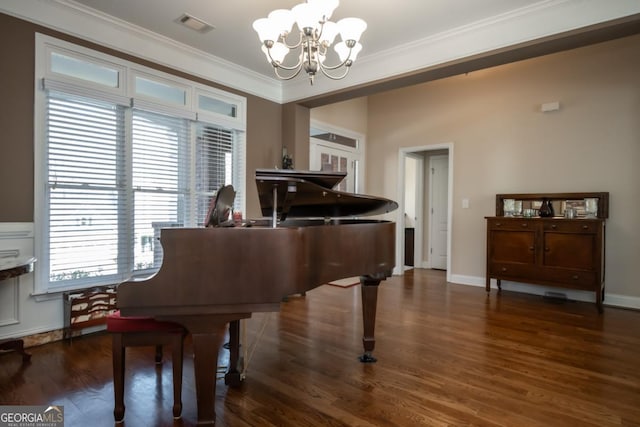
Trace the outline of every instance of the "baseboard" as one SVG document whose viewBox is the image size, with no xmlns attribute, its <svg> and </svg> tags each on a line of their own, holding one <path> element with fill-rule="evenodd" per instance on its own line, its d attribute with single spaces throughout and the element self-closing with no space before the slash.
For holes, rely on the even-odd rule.
<svg viewBox="0 0 640 427">
<path fill-rule="evenodd" d="M 62 329 L 57 329 L 59 330 L 50 331 L 23 337 L 25 347 L 31 347 L 45 344 L 53 342 L 60 341 L 63 337 L 63 333 Z"/>
<path fill-rule="evenodd" d="M 548 292 L 558 292 L 560 288 L 537 285 L 532 285 L 502 280 L 502 289 L 512 291 L 543 296 Z M 636 297 L 609 293 L 605 293 L 605 298 L 603 305 L 608 306 L 640 310 L 640 297 Z M 469 276 L 452 274 L 450 280 L 451 283 L 473 286 L 485 287 L 485 277 Z M 566 294 L 567 299 L 584 302 L 591 302 L 595 303 L 595 296 L 594 292 L 566 289 L 562 289 L 562 293 Z M 496 281 L 491 279 L 491 289 L 497 289 Z"/>
<path fill-rule="evenodd" d="M 0 337 L 0 340 L 22 339 L 24 342 L 24 347 L 26 348 L 50 343 L 62 340 L 63 336 L 63 329 L 57 329 L 55 330 L 33 332 L 35 331 L 27 331 L 22 333 L 21 336 L 4 336 Z"/>
<path fill-rule="evenodd" d="M 0 340 L 7 339 L 19 338 L 24 340 L 24 347 L 31 347 L 63 340 L 64 336 L 64 329 L 55 329 L 46 331 L 36 330 L 26 331 L 21 334 L 23 335 L 19 337 L 13 336 L 0 336 Z M 72 338 L 106 330 L 106 325 L 98 325 L 100 326 L 95 326 L 73 331 Z"/>
</svg>

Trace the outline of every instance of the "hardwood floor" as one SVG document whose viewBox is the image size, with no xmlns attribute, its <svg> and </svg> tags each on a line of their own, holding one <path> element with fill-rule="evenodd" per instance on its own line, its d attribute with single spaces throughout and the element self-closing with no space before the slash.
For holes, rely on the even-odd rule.
<svg viewBox="0 0 640 427">
<path fill-rule="evenodd" d="M 219 379 L 216 398 L 217 426 L 598 426 L 640 426 L 640 312 L 607 307 L 600 316 L 593 304 L 574 302 L 557 303 L 535 296 L 507 292 L 486 294 L 484 288 L 446 284 L 443 271 L 416 270 L 402 277 L 392 277 L 380 285 L 376 334 L 375 364 L 361 364 L 357 358 L 362 350 L 362 338 L 359 285 L 349 288 L 323 286 L 282 304 L 282 312 L 255 316 L 247 325 L 247 349 L 253 351 L 244 384 L 238 389 L 229 388 Z M 17 353 L 0 355 L 0 404 L 63 404 L 67 427 L 113 425 L 113 394 L 109 335 L 100 333 L 74 339 L 71 345 L 61 342 L 31 348 L 32 363 L 23 365 Z M 128 348 L 125 426 L 195 426 L 196 412 L 191 341 L 186 340 L 183 394 L 183 419 L 172 421 L 171 362 L 155 369 L 152 348 Z M 222 350 L 221 364 L 228 354 Z"/>
</svg>

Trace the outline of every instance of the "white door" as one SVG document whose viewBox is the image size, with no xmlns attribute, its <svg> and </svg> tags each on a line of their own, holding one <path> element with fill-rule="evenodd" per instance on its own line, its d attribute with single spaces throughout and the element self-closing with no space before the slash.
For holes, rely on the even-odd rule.
<svg viewBox="0 0 640 427">
<path fill-rule="evenodd" d="M 430 170 L 431 174 L 430 185 L 430 231 L 429 235 L 430 245 L 430 254 L 431 268 L 446 270 L 447 262 L 447 229 L 448 207 L 448 155 L 438 155 L 430 158 Z"/>
<path fill-rule="evenodd" d="M 312 137 L 310 148 L 310 169 L 314 170 L 344 172 L 348 173 L 345 178 L 335 189 L 341 191 L 355 193 L 359 187 L 358 178 L 360 163 L 360 156 L 356 152 L 341 148 L 339 144 L 332 144 L 322 140 Z"/>
<path fill-rule="evenodd" d="M 404 202 L 405 208 L 405 228 L 414 228 L 414 244 L 413 248 L 414 261 L 413 265 L 417 268 L 424 268 L 423 257 L 423 239 L 425 221 L 423 205 L 424 201 L 424 171 L 425 157 L 420 153 L 408 153 L 405 159 L 405 198 Z M 411 250 L 405 242 L 405 250 Z M 405 261 L 407 259 L 405 251 Z"/>
</svg>

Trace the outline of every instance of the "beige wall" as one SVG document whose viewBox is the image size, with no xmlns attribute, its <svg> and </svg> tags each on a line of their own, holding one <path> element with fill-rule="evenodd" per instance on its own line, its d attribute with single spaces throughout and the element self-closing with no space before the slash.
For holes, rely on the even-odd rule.
<svg viewBox="0 0 640 427">
<path fill-rule="evenodd" d="M 640 257 L 640 228 L 637 221 L 640 208 L 640 35 L 623 39 L 476 72 L 372 96 L 368 103 L 367 187 L 384 196 L 397 200 L 398 152 L 400 148 L 452 142 L 454 146 L 454 161 L 452 247 L 452 275 L 476 278 L 485 277 L 485 216 L 494 214 L 495 193 L 610 191 L 610 218 L 607 224 L 607 252 L 606 267 L 607 295 L 629 297 L 640 308 L 640 287 L 636 278 L 636 265 Z M 540 112 L 540 104 L 559 100 L 562 109 L 549 113 Z M 470 209 L 461 209 L 462 198 L 470 198 Z"/>
<path fill-rule="evenodd" d="M 364 135 L 367 133 L 368 117 L 368 101 L 367 97 L 361 97 L 350 100 L 326 106 L 315 108 L 311 110 L 311 119 L 317 121 Z"/>
</svg>

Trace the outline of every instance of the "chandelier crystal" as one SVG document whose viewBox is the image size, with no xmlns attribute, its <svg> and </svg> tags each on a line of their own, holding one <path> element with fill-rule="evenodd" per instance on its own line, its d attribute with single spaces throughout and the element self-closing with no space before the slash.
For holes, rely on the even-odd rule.
<svg viewBox="0 0 640 427">
<path fill-rule="evenodd" d="M 303 68 L 307 74 L 312 85 L 318 70 L 334 81 L 346 77 L 362 46 L 359 42 L 361 35 L 367 28 L 366 22 L 358 18 L 344 18 L 336 23 L 328 20 L 339 4 L 339 0 L 307 0 L 295 6 L 291 10 L 281 9 L 272 11 L 267 17 L 254 21 L 253 27 L 262 43 L 262 49 L 268 61 L 274 68 L 275 73 L 280 79 L 289 80 L 297 76 Z M 340 62 L 334 65 L 327 65 L 325 61 L 329 49 L 339 32 L 341 39 L 334 47 Z M 291 52 L 297 52 L 298 60 L 295 65 L 285 65 L 285 57 Z M 299 38 L 292 44 L 288 38 L 295 22 L 299 30 Z M 280 74 L 283 70 L 290 74 L 286 75 Z"/>
</svg>

